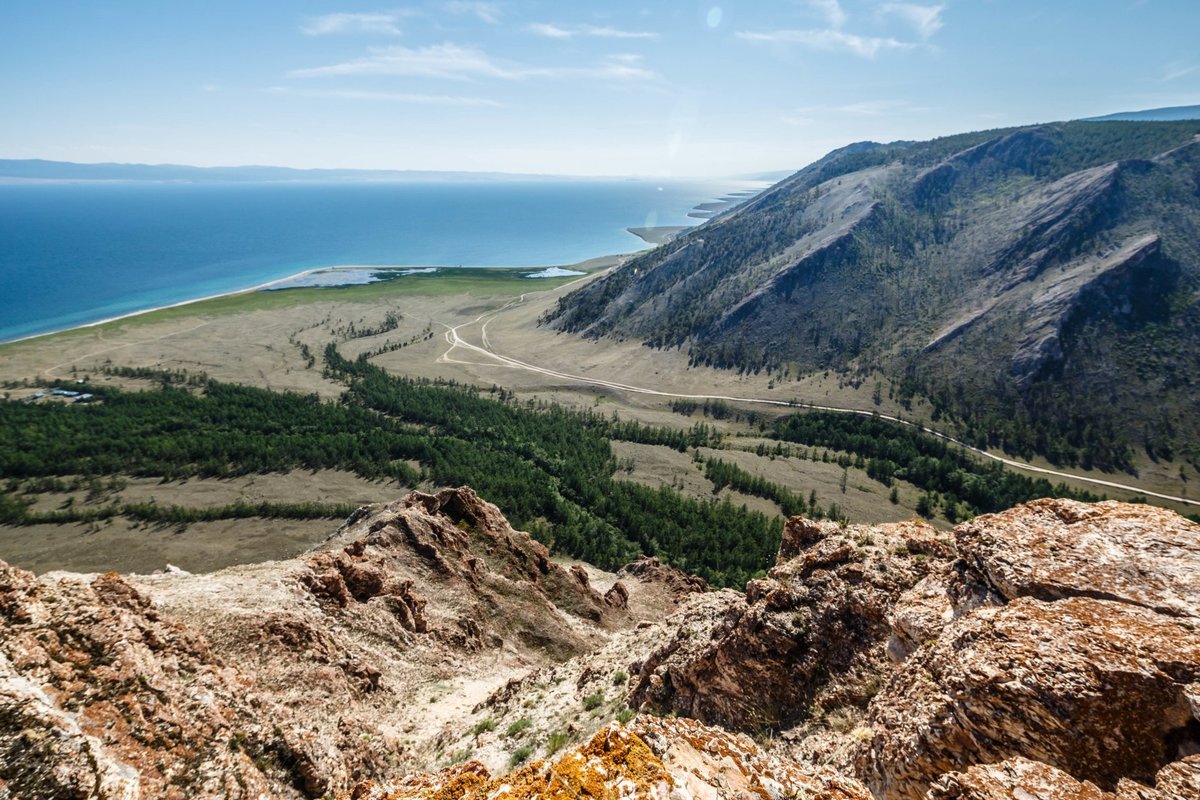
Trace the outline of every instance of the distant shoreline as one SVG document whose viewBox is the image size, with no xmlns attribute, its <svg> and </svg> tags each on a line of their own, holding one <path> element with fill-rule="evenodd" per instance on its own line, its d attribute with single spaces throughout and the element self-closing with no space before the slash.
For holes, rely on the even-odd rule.
<svg viewBox="0 0 1200 800">
<path fill-rule="evenodd" d="M 368 271 L 375 272 L 398 271 L 414 274 L 448 269 L 511 270 L 524 270 L 547 273 L 531 280 L 560 276 L 553 269 L 566 269 L 579 272 L 579 267 L 595 258 L 568 265 L 529 265 L 469 266 L 461 264 L 380 265 L 348 264 L 309 268 L 292 274 L 247 287 L 230 290 L 117 314 L 99 319 L 65 326 L 0 341 L 0 347 L 65 333 L 97 327 L 161 311 L 262 291 L 272 291 L 296 288 L 335 288 L 352 285 L 362 285 L 384 281 L 358 280 L 345 282 L 302 284 L 303 279 L 317 275 L 342 271 Z M 729 193 L 693 207 L 687 218 L 705 219 L 718 214 L 760 192 L 764 189 L 744 189 Z M 696 225 L 628 227 L 624 230 L 652 247 L 663 244 Z M 598 257 L 603 258 L 618 257 L 629 253 L 619 253 Z"/>
<path fill-rule="evenodd" d="M 576 270 L 583 262 L 564 267 L 549 267 L 542 265 L 515 266 L 416 265 L 340 265 L 312 268 L 246 288 L 237 289 L 133 311 L 96 320 L 0 341 L 0 347 L 46 337 L 99 326 L 157 312 L 254 292 L 310 288 L 339 288 L 345 286 L 385 282 L 379 281 L 352 283 L 341 283 L 307 286 L 279 286 L 292 281 L 296 281 L 310 275 L 340 271 L 357 271 L 368 270 L 376 272 L 401 271 L 407 274 L 423 274 L 450 269 L 495 270 L 527 270 L 532 272 L 545 271 L 551 269 L 571 269 L 586 275 L 584 270 Z"/>
</svg>

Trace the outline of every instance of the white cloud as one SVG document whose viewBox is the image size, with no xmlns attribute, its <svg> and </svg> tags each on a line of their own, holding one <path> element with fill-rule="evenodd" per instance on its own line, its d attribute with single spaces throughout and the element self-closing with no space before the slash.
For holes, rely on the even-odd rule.
<svg viewBox="0 0 1200 800">
<path fill-rule="evenodd" d="M 549 38 L 566 39 L 573 37 L 572 32 L 563 28 L 547 23 L 533 23 L 526 26 L 526 31 Z"/>
<path fill-rule="evenodd" d="M 272 93 L 306 97 L 392 102 L 411 104 L 476 107 L 500 107 L 502 103 L 486 98 L 451 95 L 440 95 L 360 90 L 319 90 L 297 89 L 290 87 L 270 87 L 267 91 Z"/>
<path fill-rule="evenodd" d="M 657 80 L 657 75 L 626 55 L 611 56 L 597 66 L 579 67 L 542 67 L 498 62 L 479 49 L 447 43 L 421 48 L 410 48 L 399 46 L 372 48 L 369 56 L 351 61 L 290 71 L 287 77 L 300 78 L 360 75 L 385 75 L 460 80 L 492 79 L 515 80 L 530 78 L 590 77 L 624 80 Z"/>
<path fill-rule="evenodd" d="M 514 73 L 496 64 L 482 51 L 448 43 L 420 48 L 409 48 L 401 46 L 372 48 L 369 56 L 351 61 L 317 67 L 292 70 L 287 77 L 311 77 L 361 75 L 391 75 L 463 80 L 481 77 L 504 78 L 517 77 Z"/>
<path fill-rule="evenodd" d="M 533 23 L 526 26 L 526 30 L 532 33 L 549 38 L 567 39 L 577 36 L 624 39 L 651 39 L 659 37 L 659 33 L 644 31 L 630 31 L 607 26 L 597 26 L 587 24 L 567 27 L 546 23 Z"/>
<path fill-rule="evenodd" d="M 882 51 L 911 49 L 913 45 L 888 37 L 863 36 L 833 29 L 811 30 L 782 30 L 767 32 L 737 32 L 737 37 L 747 41 L 798 44 L 820 50 L 849 52 L 860 57 L 872 58 Z"/>
<path fill-rule="evenodd" d="M 311 36 L 345 33 L 368 33 L 394 35 L 402 35 L 398 24 L 399 20 L 408 14 L 404 12 L 393 11 L 388 12 L 354 13 L 334 13 L 308 18 L 301 26 L 301 31 L 305 34 Z"/>
<path fill-rule="evenodd" d="M 923 5 L 907 3 L 887 3 L 880 7 L 880 13 L 897 16 L 910 25 L 922 40 L 927 40 L 943 27 L 944 23 L 941 17 L 945 7 L 941 5 Z"/>
<path fill-rule="evenodd" d="M 452 0 L 445 4 L 446 11 L 458 15 L 472 15 L 487 23 L 496 24 L 500 23 L 501 13 L 500 7 L 494 2 L 473 2 L 469 0 Z"/>
<path fill-rule="evenodd" d="M 1167 66 L 1163 76 L 1162 80 L 1166 82 L 1173 81 L 1191 74 L 1200 71 L 1200 65 L 1190 65 L 1177 62 Z"/>
<path fill-rule="evenodd" d="M 821 14 L 825 19 L 829 27 L 836 29 L 841 28 L 846 23 L 848 16 L 841 6 L 839 0 L 808 0 L 808 5 L 815 11 Z"/>
</svg>

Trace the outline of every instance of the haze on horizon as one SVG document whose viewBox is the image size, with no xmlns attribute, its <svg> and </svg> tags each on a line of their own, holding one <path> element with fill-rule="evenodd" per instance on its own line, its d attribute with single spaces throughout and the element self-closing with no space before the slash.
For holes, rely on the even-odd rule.
<svg viewBox="0 0 1200 800">
<path fill-rule="evenodd" d="M 47 0 L 9 5 L 0 14 L 0 98 L 6 113 L 0 132 L 0 158 L 40 158 L 69 161 L 514 172 L 589 175 L 702 176 L 794 169 L 849 141 L 919 139 L 970 130 L 1099 115 L 1124 110 L 1200 103 L 1199 4 L 1153 0 L 943 0 L 934 3 L 863 0 L 553 3 L 532 0 L 388 2 L 153 2 L 134 0 L 88 3 Z"/>
</svg>

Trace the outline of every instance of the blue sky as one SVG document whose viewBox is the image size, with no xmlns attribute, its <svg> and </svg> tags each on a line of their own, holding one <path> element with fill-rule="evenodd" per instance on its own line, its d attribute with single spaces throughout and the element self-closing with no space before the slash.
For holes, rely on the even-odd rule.
<svg viewBox="0 0 1200 800">
<path fill-rule="evenodd" d="M 615 175 L 702 176 L 797 168 L 849 141 L 906 139 L 1152 107 L 1200 103 L 1200 3 L 1196 0 L 949 0 L 909 3 L 880 0 L 780 0 L 776 2 L 544 2 L 537 0 L 392 2 L 52 0 L 0 2 L 0 157 L 123 162 L 463 170 Z"/>
</svg>

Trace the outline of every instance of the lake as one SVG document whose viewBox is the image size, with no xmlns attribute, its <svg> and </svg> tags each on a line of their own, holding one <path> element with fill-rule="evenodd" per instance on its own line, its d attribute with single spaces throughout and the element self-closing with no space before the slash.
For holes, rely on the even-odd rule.
<svg viewBox="0 0 1200 800">
<path fill-rule="evenodd" d="M 734 181 L 572 180 L 484 180 L 455 182 L 215 184 L 127 183 L 0 184 L 0 342 L 225 292 L 248 288 L 310 269 L 339 265 L 557 266 L 645 247 L 626 227 L 696 224 L 687 214 L 697 205 L 734 191 L 762 188 L 761 184 Z"/>
</svg>

